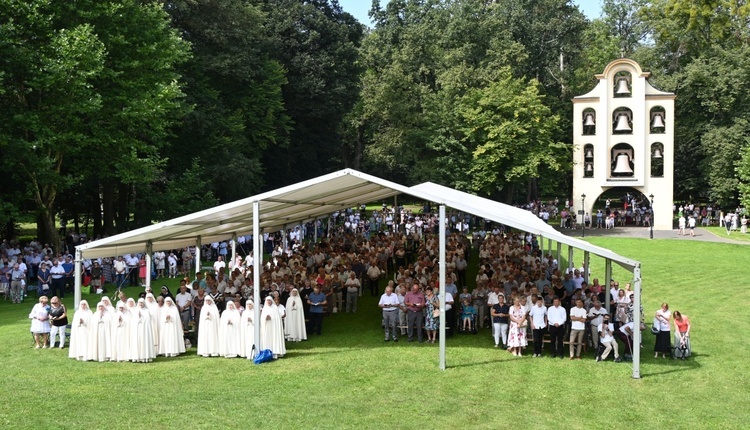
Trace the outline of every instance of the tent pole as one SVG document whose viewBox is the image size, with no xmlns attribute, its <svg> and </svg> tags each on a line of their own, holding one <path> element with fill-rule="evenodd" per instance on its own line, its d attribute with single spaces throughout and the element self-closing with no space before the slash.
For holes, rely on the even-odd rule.
<svg viewBox="0 0 750 430">
<path fill-rule="evenodd" d="M 558 262 L 558 267 L 561 267 L 560 262 L 561 264 L 561 255 L 562 243 L 557 241 L 556 258 Z"/>
<path fill-rule="evenodd" d="M 605 290 L 605 308 L 609 313 L 610 309 L 611 297 L 610 290 L 610 286 L 612 274 L 612 263 L 610 259 L 605 259 L 605 277 L 603 286 Z M 610 315 L 610 319 L 611 317 L 614 322 L 614 315 Z"/>
<path fill-rule="evenodd" d="M 445 205 L 440 205 L 439 210 L 439 262 L 440 290 L 439 294 L 440 299 L 439 336 L 439 370 L 446 370 L 446 359 L 445 355 L 446 345 L 446 322 L 445 318 L 446 288 L 446 257 L 445 253 L 446 247 Z"/>
<path fill-rule="evenodd" d="M 547 248 L 549 255 L 552 255 L 552 241 L 551 239 L 547 239 Z"/>
<path fill-rule="evenodd" d="M 640 361 L 641 349 L 640 347 L 642 334 L 640 329 L 641 317 L 641 274 L 640 265 L 636 265 L 633 269 L 634 306 L 633 315 L 634 320 L 632 356 L 633 362 L 633 379 L 640 379 Z"/>
<path fill-rule="evenodd" d="M 572 272 L 574 268 L 573 255 L 573 247 L 570 245 L 568 245 L 568 260 L 567 265 L 570 273 L 571 272 Z"/>
<path fill-rule="evenodd" d="M 78 249 L 75 250 L 74 271 L 74 309 L 77 309 L 81 299 L 82 275 L 82 251 Z M 71 315 L 71 321 L 72 319 L 72 313 Z"/>
<path fill-rule="evenodd" d="M 261 311 L 260 294 L 260 273 L 261 261 L 263 256 L 262 245 L 262 238 L 260 233 L 259 220 L 259 201 L 253 202 L 253 256 L 253 290 L 254 304 L 253 308 L 254 314 L 254 329 L 255 353 L 257 354 L 260 350 L 260 315 Z"/>
<path fill-rule="evenodd" d="M 540 247 L 542 259 L 545 254 L 544 251 L 544 237 L 540 235 L 538 237 L 538 242 Z"/>
<path fill-rule="evenodd" d="M 584 261 L 583 265 L 584 271 L 583 275 L 584 279 L 588 286 L 589 282 L 589 269 L 590 255 L 589 251 L 584 251 Z"/>
<path fill-rule="evenodd" d="M 232 243 L 231 241 L 232 249 L 231 265 L 228 261 L 227 263 L 227 267 L 232 267 L 232 272 L 236 263 L 237 249 L 237 235 L 235 231 L 232 235 Z"/>
<path fill-rule="evenodd" d="M 153 246 L 151 241 L 148 241 L 146 247 L 146 268 L 145 286 L 151 286 L 152 262 L 151 256 L 153 251 Z"/>
<path fill-rule="evenodd" d="M 201 246 L 202 248 L 201 236 L 197 236 L 196 240 L 195 265 L 195 273 L 201 272 Z"/>
</svg>

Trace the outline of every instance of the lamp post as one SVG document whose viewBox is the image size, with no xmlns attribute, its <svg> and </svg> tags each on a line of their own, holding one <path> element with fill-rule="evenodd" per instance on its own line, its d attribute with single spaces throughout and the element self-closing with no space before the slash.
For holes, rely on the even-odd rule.
<svg viewBox="0 0 750 430">
<path fill-rule="evenodd" d="M 651 212 L 650 233 L 650 239 L 653 239 L 653 225 L 655 221 L 655 216 L 653 204 L 654 200 L 654 195 L 650 193 L 649 197 L 651 206 Z"/>
<path fill-rule="evenodd" d="M 586 228 L 585 221 L 586 223 L 585 216 L 585 198 L 586 196 L 587 195 L 583 194 L 581 195 L 582 201 L 582 237 L 585 237 L 585 226 Z"/>
</svg>

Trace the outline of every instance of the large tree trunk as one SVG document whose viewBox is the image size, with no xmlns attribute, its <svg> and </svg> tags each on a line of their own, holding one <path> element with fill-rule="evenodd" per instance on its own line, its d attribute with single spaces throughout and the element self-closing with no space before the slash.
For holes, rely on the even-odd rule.
<svg viewBox="0 0 750 430">
<path fill-rule="evenodd" d="M 114 188 L 110 180 L 105 180 L 102 186 L 103 221 L 103 235 L 107 236 L 115 234 L 114 220 L 115 216 L 114 203 Z"/>
<path fill-rule="evenodd" d="M 129 218 L 129 189 L 130 189 L 129 185 L 124 184 L 120 184 L 118 191 L 118 205 L 117 220 L 116 231 L 121 232 L 126 231 Z"/>
</svg>

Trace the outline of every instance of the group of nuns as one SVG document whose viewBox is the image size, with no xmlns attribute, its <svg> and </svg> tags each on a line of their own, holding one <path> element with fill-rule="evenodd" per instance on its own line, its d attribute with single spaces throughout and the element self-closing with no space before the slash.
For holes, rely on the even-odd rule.
<svg viewBox="0 0 750 430">
<path fill-rule="evenodd" d="M 166 297 L 162 306 L 150 292 L 136 302 L 133 298 L 118 301 L 115 308 L 106 296 L 97 304 L 95 309 L 91 309 L 87 301 L 82 300 L 72 319 L 69 352 L 69 357 L 82 361 L 114 361 L 151 362 L 156 356 L 173 357 L 185 352 L 186 348 L 182 322 L 178 308 L 171 297 Z M 227 301 L 226 309 L 220 313 L 211 296 L 206 296 L 199 314 L 195 316 L 198 333 L 197 355 L 205 357 L 241 357 L 252 359 L 255 355 L 254 347 L 255 333 L 253 302 L 247 299 L 244 311 L 231 301 Z M 260 350 L 270 349 L 275 359 L 286 354 L 284 325 L 282 319 L 286 311 L 275 303 L 272 296 L 265 299 L 260 318 Z M 301 307 L 301 301 L 296 306 Z"/>
</svg>

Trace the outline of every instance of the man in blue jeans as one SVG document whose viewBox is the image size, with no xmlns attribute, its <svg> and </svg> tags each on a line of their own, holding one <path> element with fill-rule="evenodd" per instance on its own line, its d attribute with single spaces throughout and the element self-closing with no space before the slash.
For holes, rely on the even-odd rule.
<svg viewBox="0 0 750 430">
<path fill-rule="evenodd" d="M 309 306 L 309 321 L 307 329 L 308 334 L 316 333 L 321 336 L 324 307 L 327 305 L 326 296 L 321 291 L 319 286 L 316 285 L 312 293 L 307 296 L 307 302 Z"/>
</svg>

